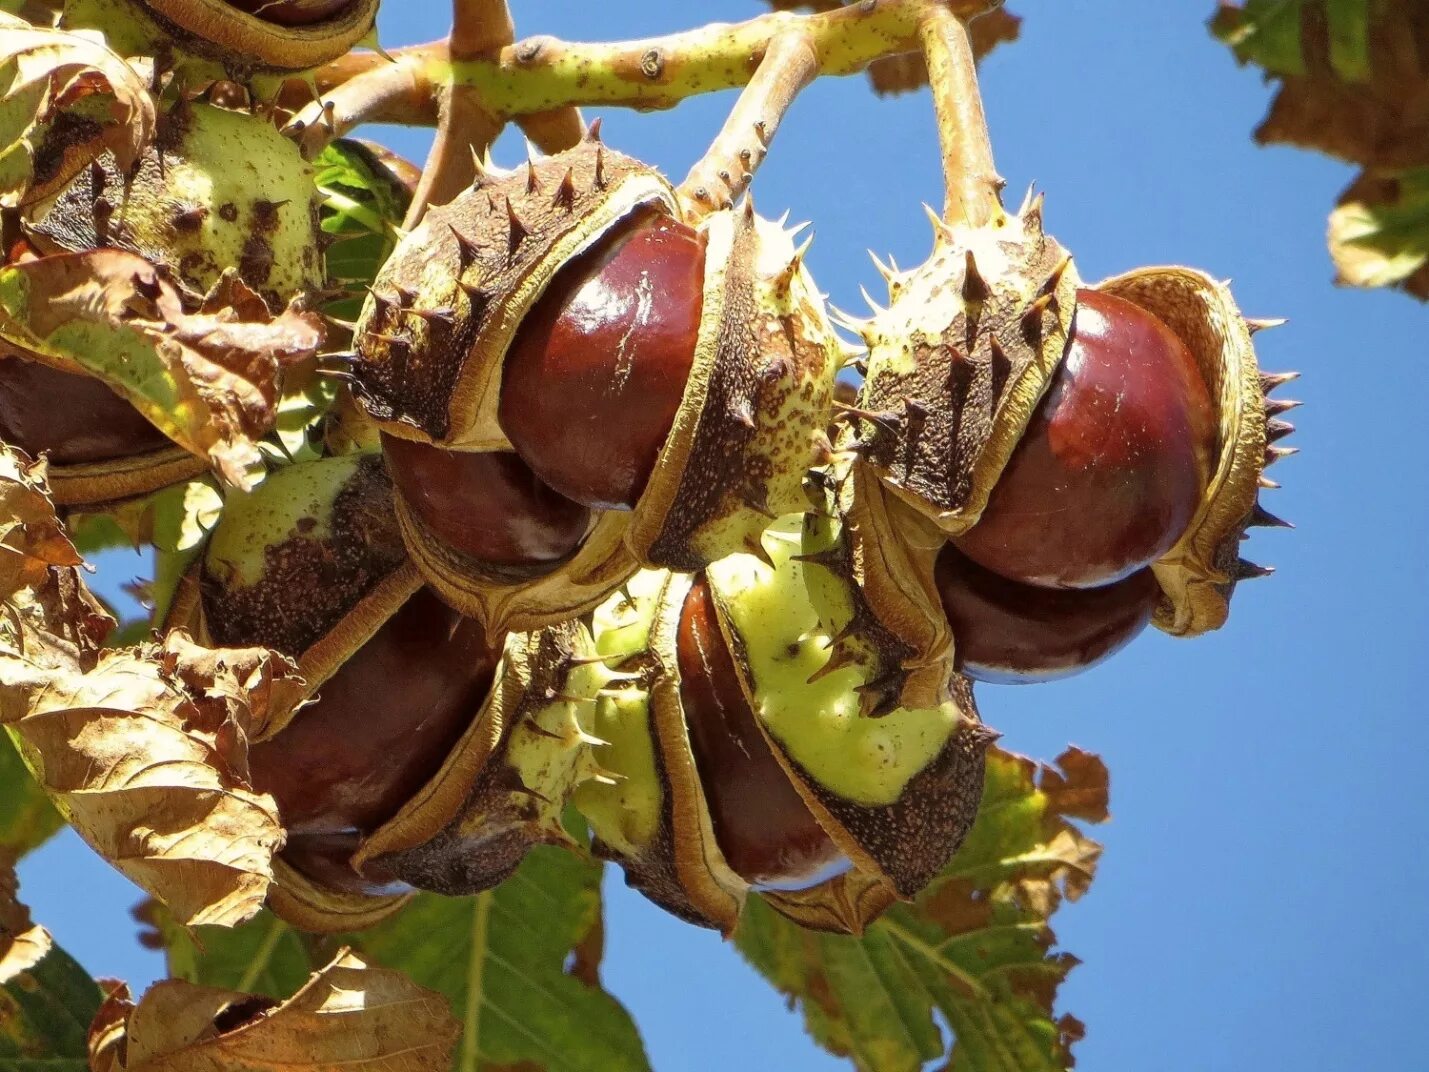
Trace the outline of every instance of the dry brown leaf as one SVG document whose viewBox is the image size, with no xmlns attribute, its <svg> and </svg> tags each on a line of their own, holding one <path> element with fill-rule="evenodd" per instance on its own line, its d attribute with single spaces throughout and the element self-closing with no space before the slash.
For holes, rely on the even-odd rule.
<svg viewBox="0 0 1429 1072">
<path fill-rule="evenodd" d="M 1268 73 L 1281 79 L 1281 87 L 1256 136 L 1263 143 L 1285 143 L 1315 149 L 1373 168 L 1406 168 L 1429 163 L 1429 9 L 1418 3 L 1381 3 L 1346 15 L 1364 35 L 1357 55 L 1337 55 L 1330 13 L 1322 0 L 1299 4 L 1299 56 L 1281 56 L 1279 52 L 1247 45 L 1238 49 L 1244 58 L 1268 64 Z M 1224 4 L 1211 24 L 1214 32 L 1234 45 L 1255 15 L 1239 7 Z"/>
<path fill-rule="evenodd" d="M 104 380 L 179 445 L 208 461 L 229 485 L 250 488 L 262 458 L 254 441 L 273 430 L 284 367 L 316 354 L 325 339 L 321 318 L 293 306 L 273 317 L 262 298 L 229 271 L 195 312 L 185 312 L 179 293 L 153 264 L 133 254 L 107 249 L 39 258 L 0 269 L 0 338 L 58 367 L 87 372 Z"/>
<path fill-rule="evenodd" d="M 350 951 L 343 951 L 291 998 L 279 1004 L 267 999 L 170 980 L 154 986 L 135 1007 L 124 994 L 111 997 L 91 1028 L 91 1066 L 98 1072 L 277 1072 L 297 1067 L 315 1072 L 446 1072 L 459 1029 L 445 1000 L 394 971 L 371 967 Z"/>
<path fill-rule="evenodd" d="M 1429 301 L 1429 168 L 1418 168 L 1403 172 L 1363 172 L 1342 195 L 1329 219 L 1328 238 L 1330 251 L 1338 273 L 1336 282 L 1359 287 L 1397 286 L 1420 300 Z"/>
<path fill-rule="evenodd" d="M 27 908 L 18 901 L 16 877 L 12 865 L 0 860 L 0 986 L 35 967 L 52 948 L 52 940 L 44 928 L 33 924 Z"/>
<path fill-rule="evenodd" d="M 38 192 L 30 189 L 32 181 L 48 191 L 59 187 L 104 150 L 112 151 L 122 169 L 131 167 L 154 136 L 156 118 L 155 103 L 144 78 L 121 57 L 107 48 L 99 36 L 32 25 L 10 14 L 0 13 L 0 103 L 4 116 L 0 144 L 9 147 L 0 153 L 0 203 L 10 208 Z M 95 122 L 92 108 L 66 126 L 63 150 L 40 162 L 42 174 L 34 174 L 34 154 L 38 130 L 66 110 L 99 94 L 111 96 L 103 122 Z"/>
<path fill-rule="evenodd" d="M 84 839 L 144 889 L 166 902 L 183 923 L 235 924 L 259 911 L 271 879 L 271 861 L 283 838 L 274 800 L 248 786 L 247 739 L 298 696 L 295 666 L 267 649 L 209 650 L 177 630 L 163 640 L 117 650 L 100 647 L 114 623 L 85 588 L 77 567 L 47 564 L 33 584 L 5 593 L 0 623 L 0 724 L 10 728 L 39 781 Z M 8 448 L 0 448 L 0 504 L 26 491 L 42 493 Z M 35 550 L 22 539 L 11 540 L 19 557 L 36 559 Z M 14 532 L 47 532 L 44 517 Z"/>
<path fill-rule="evenodd" d="M 31 461 L 19 451 L 5 451 L 0 457 L 0 600 L 21 588 L 40 582 L 49 566 L 75 566 L 81 564 L 81 558 L 58 521 L 44 486 L 45 463 Z"/>
</svg>

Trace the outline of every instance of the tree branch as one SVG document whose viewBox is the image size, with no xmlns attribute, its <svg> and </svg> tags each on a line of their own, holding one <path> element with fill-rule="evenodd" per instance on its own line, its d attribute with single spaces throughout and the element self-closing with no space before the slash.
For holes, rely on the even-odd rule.
<svg viewBox="0 0 1429 1072">
<path fill-rule="evenodd" d="M 697 212 L 710 212 L 732 204 L 746 190 L 784 116 L 799 92 L 814 78 L 819 62 L 806 35 L 796 29 L 773 38 L 758 67 L 705 156 L 697 162 L 681 185 L 681 192 Z"/>
<path fill-rule="evenodd" d="M 445 204 L 470 185 L 475 177 L 476 157 L 485 154 L 506 123 L 506 118 L 487 109 L 478 89 L 448 81 L 441 96 L 438 132 L 403 225 L 409 229 L 417 225 L 429 204 Z M 491 55 L 514 39 L 514 23 L 506 0 L 453 0 L 453 28 L 449 39 L 448 54 L 453 65 Z"/>
<path fill-rule="evenodd" d="M 1003 183 L 997 172 L 977 80 L 975 59 L 966 23 L 947 9 L 934 6 L 927 11 L 920 26 L 938 124 L 946 191 L 944 218 L 948 223 L 965 222 L 975 227 L 987 224 L 1002 213 L 1000 194 Z"/>
</svg>

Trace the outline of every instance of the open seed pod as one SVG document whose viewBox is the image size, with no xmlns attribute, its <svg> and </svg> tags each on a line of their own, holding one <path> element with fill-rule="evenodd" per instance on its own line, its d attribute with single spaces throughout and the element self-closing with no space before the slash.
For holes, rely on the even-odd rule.
<svg viewBox="0 0 1429 1072">
<path fill-rule="evenodd" d="M 78 372 L 62 371 L 16 350 L 0 348 L 0 439 L 36 457 L 43 453 L 49 457 L 48 478 L 53 502 L 63 506 L 94 503 L 143 495 L 204 472 L 206 461 L 175 444 L 101 380 Z"/>
<path fill-rule="evenodd" d="M 621 862 L 632 885 L 683 918 L 731 931 L 751 890 L 805 925 L 856 932 L 898 897 L 913 896 L 947 862 L 969 827 L 982 789 L 982 754 L 992 736 L 979 725 L 966 681 L 953 682 L 953 700 L 929 710 L 893 710 L 874 720 L 859 713 L 866 671 L 858 662 L 831 668 L 830 631 L 808 596 L 798 523 L 783 522 L 764 537 L 772 568 L 755 555 L 736 554 L 711 565 L 704 575 L 641 574 L 629 597 L 618 595 L 595 615 L 601 651 L 613 658 L 644 639 L 649 648 L 620 665 L 639 676 L 633 684 L 602 697 L 595 733 L 610 743 L 594 746 L 597 761 L 620 780 L 587 785 L 575 798 L 597 837 L 597 850 Z"/>
<path fill-rule="evenodd" d="M 248 752 L 253 786 L 274 796 L 289 840 L 272 905 L 290 921 L 309 930 L 339 930 L 375 918 L 401 903 L 403 886 L 381 869 L 358 869 L 349 862 L 364 838 L 387 822 L 441 768 L 489 695 L 500 655 L 477 622 L 460 617 L 421 585 L 420 576 L 407 560 L 392 509 L 391 488 L 379 456 L 353 455 L 297 464 L 276 471 L 253 493 L 232 495 L 201 556 L 172 605 L 167 624 L 188 626 L 212 643 L 243 635 L 250 643 L 286 653 L 298 662 L 307 705 L 265 727 Z"/>
<path fill-rule="evenodd" d="M 868 320 L 854 324 L 869 347 L 867 373 L 857 409 L 848 412 L 857 447 L 890 491 L 954 536 L 977 523 L 991 491 L 1064 354 L 1076 304 L 1077 274 L 1067 253 L 1043 230 L 1040 198 L 1013 215 L 999 209 L 983 227 L 935 220 L 935 247 L 928 261 L 911 271 L 886 271 L 891 303 Z"/>
<path fill-rule="evenodd" d="M 292 299 L 322 288 L 323 272 L 314 167 L 268 118 L 206 102 L 179 99 L 158 115 L 157 136 L 128 175 L 109 151 L 102 154 L 58 186 L 48 180 L 44 162 L 62 163 L 67 140 L 80 138 L 86 131 L 57 123 L 37 157 L 35 187 L 42 192 L 21 211 L 26 234 L 42 254 L 116 247 L 163 266 L 192 299 L 208 294 L 226 268 L 236 267 L 241 280 L 261 295 L 275 313 Z"/>
<path fill-rule="evenodd" d="M 641 564 L 692 570 L 735 550 L 752 547 L 771 518 L 803 507 L 800 483 L 826 415 L 837 360 L 836 342 L 790 235 L 746 208 L 714 214 L 696 231 L 681 222 L 673 192 L 662 176 L 590 139 L 573 150 L 536 161 L 514 174 L 484 174 L 475 187 L 428 214 L 380 272 L 360 320 L 354 369 L 356 395 L 392 440 L 416 441 L 454 454 L 514 451 L 555 494 L 596 512 L 590 535 L 564 560 L 516 576 L 458 548 L 431 523 L 453 482 L 428 482 L 407 460 L 413 449 L 388 441 L 406 532 L 427 580 L 463 611 L 525 630 L 588 611 Z M 603 339 L 567 342 L 559 320 L 584 288 L 621 293 Z M 620 487 L 594 486 L 613 473 Z M 680 285 L 667 287 L 667 274 L 678 270 Z"/>
<path fill-rule="evenodd" d="M 211 58 L 230 69 L 270 68 L 292 70 L 315 67 L 343 55 L 371 33 L 380 0 L 136 0 L 125 4 L 145 13 L 192 52 Z"/>
<path fill-rule="evenodd" d="M 1241 558 L 1241 542 L 1251 526 L 1285 527 L 1286 523 L 1259 505 L 1259 490 L 1276 486 L 1262 475 L 1266 467 L 1294 450 L 1273 445 L 1293 432 L 1293 426 L 1278 417 L 1299 403 L 1268 399 L 1265 394 L 1295 376 L 1260 373 L 1251 338 L 1253 332 L 1276 322 L 1246 320 L 1226 286 L 1200 271 L 1182 267 L 1149 267 L 1104 280 L 1094 290 L 1120 297 L 1156 316 L 1184 342 L 1203 377 L 1216 413 L 1217 439 L 1210 480 L 1193 520 L 1174 548 L 1152 566 L 1165 595 L 1153 623 L 1172 635 L 1191 636 L 1218 628 L 1227 620 L 1231 596 L 1238 581 L 1264 576 L 1269 570 Z"/>
<path fill-rule="evenodd" d="M 874 717 L 900 707 L 933 708 L 949 700 L 953 674 L 952 634 L 941 607 L 935 575 L 936 558 L 945 541 L 942 531 L 925 516 L 887 491 L 870 467 L 843 454 L 809 475 L 806 491 L 815 508 L 805 515 L 800 560 L 806 564 L 805 583 L 820 620 L 834 627 L 828 667 L 862 666 L 867 681 L 860 691 L 863 714 Z"/>
<path fill-rule="evenodd" d="M 370 836 L 353 860 L 356 867 L 392 876 L 416 887 L 448 895 L 466 895 L 494 887 L 514 872 L 529 849 L 540 843 L 575 845 L 561 823 L 566 804 L 584 782 L 608 777 L 596 763 L 591 746 L 600 742 L 590 734 L 596 696 L 615 676 L 594 656 L 590 635 L 584 624 L 574 621 L 535 632 L 509 635 L 495 682 L 484 705 L 435 777 L 385 825 Z"/>
</svg>

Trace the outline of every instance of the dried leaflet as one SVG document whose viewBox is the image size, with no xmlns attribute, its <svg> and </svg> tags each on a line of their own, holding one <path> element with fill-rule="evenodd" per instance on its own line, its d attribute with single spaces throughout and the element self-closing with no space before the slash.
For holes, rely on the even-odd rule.
<svg viewBox="0 0 1429 1072">
<path fill-rule="evenodd" d="M 283 840 L 275 806 L 270 797 L 252 792 L 247 783 L 247 739 L 293 701 L 292 664 L 264 649 L 213 650 L 196 645 L 180 630 L 157 642 L 117 650 L 100 647 L 114 623 L 87 591 L 75 566 L 50 564 L 23 587 L 3 593 L 6 605 L 0 628 L 0 722 L 11 731 L 25 759 L 68 820 L 89 843 L 140 886 L 166 902 L 183 923 L 233 924 L 253 915 L 261 905 L 271 879 L 271 857 Z M 0 500 L 43 494 L 43 487 L 5 450 L 0 475 Z M 46 526 L 34 523 L 20 528 L 10 550 L 24 559 L 40 560 L 23 535 Z"/>
<path fill-rule="evenodd" d="M 44 483 L 45 466 L 43 462 L 31 462 L 24 454 L 5 449 L 0 455 L 0 595 L 6 595 L 19 589 L 42 581 L 50 566 L 78 566 L 82 560 L 61 526 L 46 493 Z"/>
<path fill-rule="evenodd" d="M 110 150 L 124 169 L 132 165 L 152 139 L 155 126 L 155 105 L 143 76 L 95 37 L 32 25 L 12 15 L 0 13 L 0 144 L 6 147 L 0 154 L 0 205 L 11 208 L 33 194 L 32 183 L 50 189 L 62 184 L 99 153 Z M 36 148 L 46 131 L 64 121 L 64 148 L 40 161 L 42 173 L 36 174 Z M 97 94 L 106 94 L 110 100 L 96 101 Z"/>
<path fill-rule="evenodd" d="M 282 367 L 316 354 L 324 339 L 320 319 L 291 307 L 274 318 L 262 299 L 234 276 L 226 273 L 196 312 L 185 312 L 178 291 L 145 259 L 112 249 L 40 258 L 0 269 L 0 339 L 61 370 L 86 372 L 104 380 L 180 446 L 208 460 L 219 476 L 231 485 L 248 488 L 262 457 L 254 441 L 271 431 L 277 413 Z"/>
<path fill-rule="evenodd" d="M 13 869 L 7 864 L 0 864 L 0 984 L 6 984 L 32 968 L 42 960 L 52 947 L 52 940 L 44 928 L 32 923 L 28 911 L 17 899 L 17 884 Z"/>
<path fill-rule="evenodd" d="M 171 980 L 157 984 L 134 1006 L 124 993 L 112 995 L 100 1011 L 90 1032 L 90 1066 L 98 1072 L 270 1072 L 298 1067 L 315 1072 L 445 1072 L 459 1031 L 444 998 L 409 981 L 402 973 L 370 966 L 346 949 L 285 1002 Z"/>
<path fill-rule="evenodd" d="M 1342 194 L 1329 219 L 1329 246 L 1340 283 L 1360 287 L 1397 287 L 1422 300 L 1429 300 L 1429 212 L 1425 212 L 1429 183 L 1429 13 L 1418 4 L 1302 3 L 1290 7 L 1253 0 L 1239 5 L 1223 3 L 1210 23 L 1211 31 L 1234 50 L 1238 61 L 1259 65 L 1280 87 L 1255 137 L 1261 144 L 1288 144 L 1320 151 L 1365 168 Z"/>
</svg>

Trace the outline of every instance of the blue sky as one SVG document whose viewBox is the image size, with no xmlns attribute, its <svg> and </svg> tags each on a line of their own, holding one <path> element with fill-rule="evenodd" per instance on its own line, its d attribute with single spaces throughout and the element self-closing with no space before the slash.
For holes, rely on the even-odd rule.
<svg viewBox="0 0 1429 1072">
<path fill-rule="evenodd" d="M 1191 643 L 1150 635 L 1096 670 L 1063 684 L 980 690 L 981 710 L 1012 748 L 1049 759 L 1071 741 L 1103 755 L 1113 772 L 1113 821 L 1099 831 L 1107 851 L 1093 891 L 1056 917 L 1061 944 L 1083 960 L 1062 990 L 1062 1008 L 1087 1021 L 1080 1070 L 1254 1068 L 1410 1068 L 1421 1058 L 1422 993 L 1429 984 L 1429 940 L 1417 913 L 1429 884 L 1429 860 L 1412 827 L 1429 794 L 1411 769 L 1429 747 L 1429 726 L 1412 677 L 1429 629 L 1422 572 L 1427 509 L 1418 392 L 1429 388 L 1424 337 L 1429 311 L 1402 296 L 1335 289 L 1323 239 L 1326 213 L 1351 171 L 1314 154 L 1255 147 L 1249 135 L 1268 104 L 1268 89 L 1204 31 L 1214 0 L 1019 2 L 1024 38 L 985 64 L 984 92 L 1000 168 L 1016 195 L 1034 180 L 1047 194 L 1047 222 L 1090 280 L 1144 264 L 1187 263 L 1229 278 L 1249 315 L 1290 317 L 1290 327 L 1260 336 L 1263 366 L 1300 369 L 1297 457 L 1279 466 L 1268 506 L 1299 529 L 1256 535 L 1247 554 L 1280 572 L 1239 591 L 1228 628 Z M 754 185 L 761 212 L 815 221 L 810 267 L 838 306 L 859 309 L 858 286 L 878 283 L 866 247 L 915 265 L 931 244 L 921 203 L 942 200 L 930 106 L 925 95 L 878 101 L 858 78 L 818 83 L 795 106 Z M 800 1072 L 848 1067 L 812 1048 L 797 1017 L 715 936 L 682 925 L 612 885 L 606 982 L 639 1018 L 659 1072 L 754 1067 Z M 33 855 L 20 869 L 27 898 L 60 938 L 94 973 L 151 982 L 161 965 L 135 943 L 127 910 L 139 894 L 70 836 Z M 519 33 L 613 39 L 681 28 L 696 19 L 740 19 L 760 11 L 754 0 L 678 5 L 651 1 L 599 3 L 518 2 Z M 680 178 L 717 127 L 730 98 L 718 96 L 662 114 L 608 113 L 605 139 Z M 389 45 L 434 38 L 445 31 L 445 4 L 390 4 L 382 23 Z M 392 147 L 421 159 L 422 132 L 391 131 Z M 138 567 L 137 559 L 106 570 L 111 584 Z"/>
</svg>

